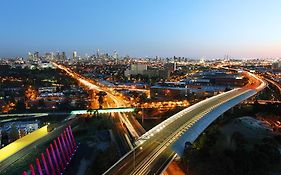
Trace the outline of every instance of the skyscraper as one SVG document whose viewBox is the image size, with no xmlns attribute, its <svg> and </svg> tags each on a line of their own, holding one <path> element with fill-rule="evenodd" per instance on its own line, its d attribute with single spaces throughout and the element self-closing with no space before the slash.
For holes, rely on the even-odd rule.
<svg viewBox="0 0 281 175">
<path fill-rule="evenodd" d="M 99 54 L 99 49 L 97 49 L 97 52 L 96 55 L 98 59 L 100 55 Z"/>
<path fill-rule="evenodd" d="M 62 52 L 61 58 L 64 62 L 66 59 L 66 53 L 64 52 Z"/>
<path fill-rule="evenodd" d="M 35 52 L 34 54 L 34 58 L 37 62 L 39 59 L 39 52 Z"/>
<path fill-rule="evenodd" d="M 57 51 L 55 57 L 56 60 L 59 60 L 60 59 L 60 55 L 59 51 Z"/>
<path fill-rule="evenodd" d="M 118 62 L 118 54 L 116 50 L 115 50 L 113 54 L 113 58 L 114 58 L 116 65 Z"/>
<path fill-rule="evenodd" d="M 50 61 L 53 60 L 53 53 L 52 52 L 49 52 L 45 53 L 45 56 L 46 60 Z"/>
<path fill-rule="evenodd" d="M 75 50 L 73 53 L 73 60 L 76 60 L 77 58 L 77 52 Z"/>
<path fill-rule="evenodd" d="M 28 59 L 29 61 L 33 61 L 34 57 L 34 55 L 30 52 L 28 52 Z"/>
</svg>

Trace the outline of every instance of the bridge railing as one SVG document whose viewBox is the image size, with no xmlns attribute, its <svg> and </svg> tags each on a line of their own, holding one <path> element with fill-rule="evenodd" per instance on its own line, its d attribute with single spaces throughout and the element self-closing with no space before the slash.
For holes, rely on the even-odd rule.
<svg viewBox="0 0 281 175">
<path fill-rule="evenodd" d="M 205 114 L 195 123 L 186 131 L 185 131 L 183 135 L 181 135 L 173 145 L 172 147 L 176 152 L 180 157 L 183 153 L 185 147 L 185 143 L 188 142 L 193 143 L 206 128 L 214 121 L 225 112 L 234 106 L 238 104 L 257 93 L 257 91 L 253 90 L 246 90 L 246 91 L 234 97 L 227 101 L 225 101 L 215 107 Z"/>
</svg>

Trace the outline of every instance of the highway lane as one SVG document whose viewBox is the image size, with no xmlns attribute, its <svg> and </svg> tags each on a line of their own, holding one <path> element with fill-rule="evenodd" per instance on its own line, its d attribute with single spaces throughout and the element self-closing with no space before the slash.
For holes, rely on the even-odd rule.
<svg viewBox="0 0 281 175">
<path fill-rule="evenodd" d="M 163 153 L 159 155 L 155 161 L 150 165 L 150 169 L 148 173 L 149 174 L 153 175 L 157 174 L 161 174 L 169 165 L 174 159 L 176 156 L 176 154 L 169 146 Z"/>
<path fill-rule="evenodd" d="M 138 134 L 139 135 L 143 135 L 146 131 L 145 130 L 141 125 L 132 114 L 125 114 L 128 119 L 129 119 L 130 123 L 133 123 L 133 126 L 136 126 L 135 129 Z"/>
<path fill-rule="evenodd" d="M 112 168 L 108 170 L 105 174 L 147 174 L 154 173 L 153 166 L 160 158 L 161 160 L 161 156 L 166 154 L 169 158 L 169 147 L 174 141 L 197 121 L 207 113 L 209 112 L 217 106 L 229 100 L 234 98 L 239 95 L 252 90 L 242 89 L 238 89 L 233 91 L 217 97 L 206 100 L 202 103 L 198 104 L 196 108 L 192 108 L 188 113 L 174 121 L 168 125 L 162 130 L 157 133 L 153 134 L 146 140 L 132 151 L 129 152 L 125 157 L 115 164 Z"/>
<path fill-rule="evenodd" d="M 121 99 L 119 96 L 117 97 L 113 94 L 111 89 L 100 86 L 100 84 L 81 75 L 62 65 L 53 62 L 53 65 L 59 69 L 60 69 L 66 72 L 66 74 L 77 80 L 86 89 L 88 89 L 96 91 L 103 91 L 107 93 L 105 97 L 104 107 L 113 108 L 125 107 L 127 105 L 124 99 Z M 129 131 L 131 136 L 136 140 L 139 136 L 136 130 L 136 125 L 134 128 L 128 119 L 124 114 L 118 113 L 113 115 L 115 123 L 113 123 L 115 127 L 114 128 L 113 130 L 120 142 L 118 142 L 121 154 L 123 155 L 123 153 L 129 150 L 130 150 L 130 145 L 132 145 L 130 139 L 127 139 L 128 135 L 124 129 L 123 128 L 123 123 Z M 119 124 L 119 120 L 121 121 L 122 125 Z M 97 98 L 93 96 L 92 98 Z"/>
<path fill-rule="evenodd" d="M 125 129 L 122 122 L 121 122 L 119 117 L 118 114 L 114 113 L 111 113 L 111 117 L 110 118 L 113 125 L 115 125 L 115 127 L 112 127 L 113 133 L 116 139 L 118 137 L 117 142 L 119 150 L 119 155 L 121 156 L 125 154 L 126 154 L 127 151 L 132 149 L 130 145 L 131 145 L 131 141 L 126 137 L 128 137 L 128 133 L 126 129 L 126 127 Z"/>
<path fill-rule="evenodd" d="M 70 76 L 78 81 L 85 87 L 86 87 L 91 90 L 99 91 L 103 91 L 107 93 L 106 99 L 110 99 L 110 101 L 106 101 L 107 107 L 111 108 L 118 107 L 116 108 L 124 107 L 128 106 L 128 102 L 123 98 L 119 96 L 119 94 L 116 95 L 116 93 L 112 92 L 112 89 L 106 87 L 99 84 L 99 83 L 89 79 L 88 78 L 81 75 L 62 65 L 53 62 L 53 65 L 58 68 L 64 71 Z M 119 113 L 118 114 L 119 118 L 120 116 L 120 121 L 125 124 L 125 125 L 134 139 L 135 139 L 139 138 L 140 134 L 138 131 L 143 130 L 144 132 L 144 130 L 141 125 L 135 125 L 133 124 L 138 122 L 135 118 L 135 121 L 131 123 L 127 116 L 123 114 Z"/>
<path fill-rule="evenodd" d="M 265 78 L 265 80 L 272 84 L 276 87 L 278 88 L 279 92 L 280 95 L 281 93 L 281 85 L 278 83 L 268 78 Z"/>
</svg>

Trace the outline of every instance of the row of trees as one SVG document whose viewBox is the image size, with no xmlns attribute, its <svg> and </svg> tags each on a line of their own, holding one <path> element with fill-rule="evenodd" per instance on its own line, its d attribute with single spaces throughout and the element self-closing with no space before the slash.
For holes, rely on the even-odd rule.
<svg viewBox="0 0 281 175">
<path fill-rule="evenodd" d="M 273 171 L 272 168 L 280 166 L 280 154 L 278 148 L 278 143 L 274 139 L 270 138 L 265 138 L 259 143 L 257 143 L 250 147 L 249 144 L 241 132 L 234 132 L 231 137 L 231 141 L 233 146 L 234 147 L 221 150 L 216 144 L 218 139 L 222 134 L 215 128 L 211 129 L 213 130 L 207 132 L 200 137 L 192 146 L 187 148 L 185 152 L 185 155 L 183 160 L 186 167 L 187 174 L 191 172 L 191 174 L 206 175 L 204 174 L 213 175 L 255 175 L 257 174 L 262 175 L 266 175 Z"/>
<path fill-rule="evenodd" d="M 3 147 L 7 145 L 12 142 L 13 142 L 21 137 L 25 136 L 26 134 L 27 133 L 23 130 L 18 130 L 18 129 L 14 123 L 11 127 L 10 131 L 8 132 L 4 130 L 1 131 L 1 145 L 0 147 Z"/>
</svg>

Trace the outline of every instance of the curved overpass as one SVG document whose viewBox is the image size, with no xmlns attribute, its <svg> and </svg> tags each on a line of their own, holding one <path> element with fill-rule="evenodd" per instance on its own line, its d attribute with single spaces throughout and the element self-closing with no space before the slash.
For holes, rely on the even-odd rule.
<svg viewBox="0 0 281 175">
<path fill-rule="evenodd" d="M 103 174 L 122 174 L 126 175 L 133 174 L 160 174 L 177 152 L 180 156 L 183 153 L 186 141 L 192 143 L 210 124 L 226 111 L 231 108 L 250 97 L 254 96 L 256 94 L 261 90 L 266 87 L 266 83 L 251 73 L 250 75 L 259 81 L 259 85 L 253 88 L 238 88 L 218 95 L 204 100 L 179 112 L 156 126 L 139 138 L 139 139 L 136 143 L 136 147 L 125 155 L 108 170 Z"/>
</svg>

